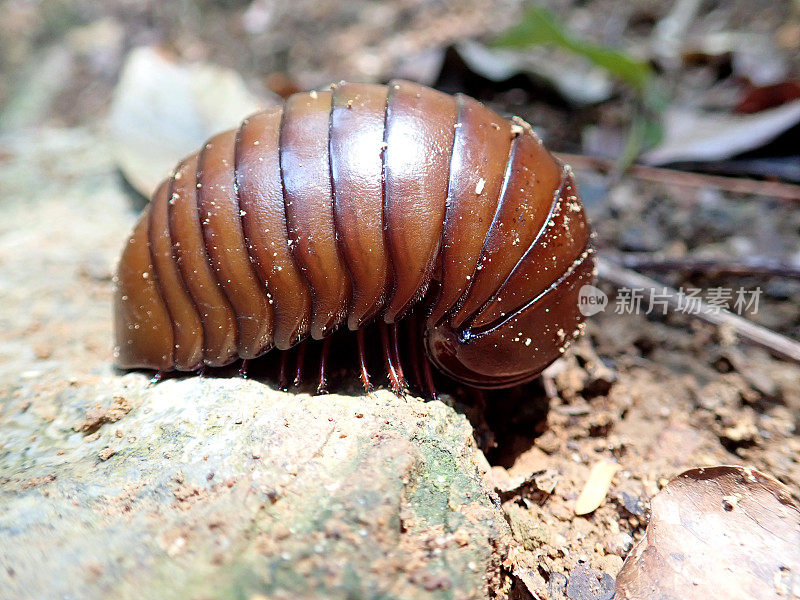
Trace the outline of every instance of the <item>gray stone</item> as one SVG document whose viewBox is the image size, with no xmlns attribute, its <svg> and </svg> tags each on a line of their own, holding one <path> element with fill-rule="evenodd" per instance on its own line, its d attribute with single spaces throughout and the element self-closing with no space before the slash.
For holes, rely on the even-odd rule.
<svg viewBox="0 0 800 600">
<path fill-rule="evenodd" d="M 110 278 L 114 261 L 136 215 L 109 162 L 107 149 L 88 131 L 47 131 L 0 140 L 0 381 L 0 598 L 480 598 L 502 594 L 507 583 L 502 567 L 510 534 L 495 496 L 485 487 L 469 422 L 444 402 L 401 399 L 383 390 L 371 396 L 286 394 L 265 383 L 237 378 L 182 378 L 149 386 L 147 373 L 118 373 L 111 367 Z"/>
</svg>

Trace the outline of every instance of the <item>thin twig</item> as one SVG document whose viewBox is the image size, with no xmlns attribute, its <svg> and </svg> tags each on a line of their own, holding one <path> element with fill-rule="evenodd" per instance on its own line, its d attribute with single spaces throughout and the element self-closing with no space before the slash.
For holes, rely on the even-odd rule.
<svg viewBox="0 0 800 600">
<path fill-rule="evenodd" d="M 638 179 L 690 187 L 711 187 L 729 192 L 747 194 L 760 195 L 796 201 L 800 201 L 800 185 L 780 182 L 714 175 L 646 166 L 647 165 L 634 164 L 629 167 L 627 173 Z M 557 153 L 558 157 L 575 168 L 582 169 L 591 169 L 606 173 L 612 173 L 617 165 L 611 160 L 585 155 L 565 153 Z"/>
<path fill-rule="evenodd" d="M 741 338 L 768 350 L 777 356 L 800 363 L 800 343 L 752 322 L 724 309 L 712 308 L 702 301 L 696 304 L 698 310 L 685 314 L 714 325 L 729 327 Z M 664 298 L 673 310 L 686 305 L 686 296 L 682 293 L 634 271 L 623 267 L 603 257 L 597 256 L 598 277 L 619 287 L 647 290 Z"/>
<path fill-rule="evenodd" d="M 649 253 L 628 253 L 618 252 L 610 253 L 606 252 L 605 256 L 621 266 L 638 271 L 643 270 L 663 272 L 678 271 L 685 271 L 702 273 L 712 276 L 724 275 L 747 276 L 775 276 L 800 279 L 800 267 L 789 263 L 760 256 L 742 257 L 734 259 L 714 258 L 705 258 L 690 256 L 677 257 L 659 256 Z"/>
</svg>

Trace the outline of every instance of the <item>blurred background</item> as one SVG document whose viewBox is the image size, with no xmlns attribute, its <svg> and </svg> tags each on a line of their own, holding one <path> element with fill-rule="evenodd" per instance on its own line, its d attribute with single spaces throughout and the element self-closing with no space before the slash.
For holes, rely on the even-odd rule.
<svg viewBox="0 0 800 600">
<path fill-rule="evenodd" d="M 699 464 L 747 463 L 769 472 L 800 495 L 800 367 L 800 293 L 800 0 L 400 0 L 391 2 L 315 0 L 0 0 L 0 298 L 8 310 L 0 311 L 0 388 L 35 403 L 44 396 L 43 419 L 66 404 L 46 391 L 80 380 L 83 387 L 117 375 L 110 370 L 110 300 L 113 260 L 156 183 L 209 136 L 298 91 L 322 87 L 342 79 L 383 83 L 395 77 L 477 97 L 501 114 L 523 116 L 551 149 L 574 167 L 604 265 L 599 285 L 611 300 L 607 310 L 588 320 L 587 334 L 532 387 L 483 407 L 461 407 L 470 418 L 508 522 L 522 549 L 516 559 L 530 592 L 557 599 L 577 565 L 591 565 L 594 578 L 617 577 L 623 558 L 645 530 L 644 502 L 665 483 L 664 477 Z M 638 283 L 635 275 L 646 275 L 645 286 L 698 289 L 706 300 L 713 289 L 759 291 L 758 305 L 741 316 L 760 327 L 756 345 L 739 322 L 719 327 L 683 313 L 620 314 L 618 288 Z M 572 506 L 597 460 L 625 463 L 607 503 L 590 519 L 575 519 Z M 734 311 L 735 295 L 720 303 Z"/>
<path fill-rule="evenodd" d="M 326 1 L 239 0 L 153 2 L 56 0 L 4 0 L 0 5 L 0 121 L 4 128 L 37 125 L 73 125 L 93 123 L 110 108 L 113 91 L 130 50 L 139 46 L 158 47 L 164 60 L 209 63 L 238 72 L 255 95 L 263 98 L 318 87 L 339 79 L 383 81 L 402 76 L 445 89 L 463 90 L 534 120 L 558 148 L 610 154 L 620 146 L 612 143 L 612 131 L 628 124 L 634 115 L 630 102 L 640 100 L 650 112 L 660 113 L 675 105 L 737 114 L 758 112 L 796 99 L 800 37 L 797 1 L 768 2 L 685 0 L 673 2 L 597 0 L 540 3 L 463 1 L 332 2 Z"/>
<path fill-rule="evenodd" d="M 157 69 L 161 60 L 178 65 L 206 64 L 233 71 L 257 100 L 267 104 L 294 91 L 316 88 L 341 79 L 384 82 L 399 76 L 450 91 L 466 91 L 502 111 L 517 113 L 532 122 L 553 149 L 618 159 L 627 150 L 627 161 L 666 138 L 674 143 L 648 156 L 651 162 L 719 161 L 744 154 L 752 160 L 707 167 L 714 170 L 800 180 L 796 161 L 759 162 L 755 156 L 787 156 L 779 142 L 794 139 L 796 118 L 736 119 L 793 102 L 800 96 L 798 73 L 800 58 L 800 6 L 791 0 L 773 2 L 685 0 L 671 2 L 606 0 L 533 2 L 459 0 L 348 1 L 216 0 L 159 2 L 55 0 L 5 0 L 0 3 L 0 126 L 4 129 L 50 126 L 100 125 L 111 109 L 114 92 L 131 51 L 143 45 L 157 50 L 157 56 L 144 59 L 138 70 Z M 729 118 L 726 129 L 736 126 L 738 135 L 701 142 L 699 126 L 714 123 L 698 120 L 700 110 Z M 698 139 L 686 139 L 686 129 L 694 129 Z"/>
</svg>

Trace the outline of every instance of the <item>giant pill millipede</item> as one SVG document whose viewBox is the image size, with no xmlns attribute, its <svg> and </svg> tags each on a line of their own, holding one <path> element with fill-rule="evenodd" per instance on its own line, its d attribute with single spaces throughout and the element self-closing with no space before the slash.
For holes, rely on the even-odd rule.
<svg viewBox="0 0 800 600">
<path fill-rule="evenodd" d="M 365 389 L 371 389 L 368 343 L 381 344 L 381 362 L 396 393 L 405 389 L 404 361 L 420 391 L 434 393 L 432 367 L 459 383 L 482 388 L 507 387 L 530 381 L 557 358 L 582 329 L 577 292 L 594 277 L 590 232 L 570 169 L 551 155 L 522 119 L 506 120 L 467 95 L 452 96 L 405 80 L 387 85 L 340 83 L 327 90 L 291 95 L 282 107 L 245 118 L 240 127 L 211 138 L 200 151 L 181 161 L 170 178 L 160 184 L 125 247 L 115 280 L 116 363 L 123 368 L 190 371 L 255 358 L 271 351 L 280 355 L 280 384 L 285 387 L 290 369 L 301 380 L 306 346 L 319 343 L 318 390 L 325 389 L 333 339 L 355 340 L 352 365 L 358 369 Z"/>
</svg>

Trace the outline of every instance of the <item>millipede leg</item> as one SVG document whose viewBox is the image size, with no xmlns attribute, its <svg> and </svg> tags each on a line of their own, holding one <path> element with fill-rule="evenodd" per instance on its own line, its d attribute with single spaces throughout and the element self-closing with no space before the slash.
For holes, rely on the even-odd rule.
<svg viewBox="0 0 800 600">
<path fill-rule="evenodd" d="M 329 335 L 324 338 L 321 352 L 319 378 L 317 389 L 317 394 L 323 394 L 327 393 L 327 383 L 326 364 L 331 344 L 332 336 Z"/>
<path fill-rule="evenodd" d="M 392 346 L 392 350 L 396 366 L 396 370 L 400 386 L 403 393 L 405 393 L 407 386 L 400 359 L 398 336 L 398 328 L 396 324 L 392 324 L 390 327 L 390 331 Z"/>
<path fill-rule="evenodd" d="M 408 318 L 409 323 L 408 332 L 410 359 L 414 375 L 414 380 L 417 387 L 421 390 L 423 387 L 423 378 L 420 367 L 420 356 L 418 346 L 419 342 L 418 337 L 418 317 L 415 315 Z"/>
<path fill-rule="evenodd" d="M 387 370 L 390 380 L 390 386 L 393 392 L 398 395 L 402 395 L 404 386 L 398 376 L 390 346 L 389 334 L 387 324 L 381 321 L 379 326 L 384 357 Z"/>
<path fill-rule="evenodd" d="M 497 447 L 497 443 L 495 439 L 495 435 L 486 419 L 487 396 L 483 390 L 471 387 L 469 393 L 472 400 L 472 406 L 468 410 L 469 419 L 473 426 L 475 439 L 480 449 L 486 452 L 491 449 Z"/>
<path fill-rule="evenodd" d="M 283 391 L 288 391 L 289 384 L 287 370 L 288 372 L 288 362 L 289 350 L 281 351 L 279 374 L 278 380 L 278 384 L 279 388 Z"/>
<path fill-rule="evenodd" d="M 434 382 L 430 361 L 423 355 L 422 364 L 422 368 L 424 377 L 426 394 L 432 399 L 437 399 L 437 393 Z"/>
<path fill-rule="evenodd" d="M 358 354 L 361 378 L 365 393 L 368 394 L 372 393 L 373 387 L 370 381 L 366 363 L 365 347 L 364 340 L 364 329 L 357 329 L 356 333 L 358 349 Z"/>
<path fill-rule="evenodd" d="M 300 386 L 302 382 L 303 373 L 304 357 L 305 359 L 306 342 L 302 342 L 298 345 L 298 349 L 296 363 L 296 370 L 294 382 L 294 386 Z"/>
<path fill-rule="evenodd" d="M 239 376 L 244 379 L 248 379 L 248 373 L 249 359 L 243 359 L 242 363 L 239 369 Z"/>
<path fill-rule="evenodd" d="M 428 359 L 424 345 L 424 334 L 425 320 L 420 318 L 415 324 L 416 325 L 415 334 L 418 354 L 421 360 L 425 393 L 432 399 L 437 399 L 437 394 L 435 386 L 430 362 Z"/>
<path fill-rule="evenodd" d="M 153 386 L 157 384 L 163 380 L 167 372 L 163 371 L 158 371 L 150 380 L 148 383 L 148 387 Z"/>
</svg>

